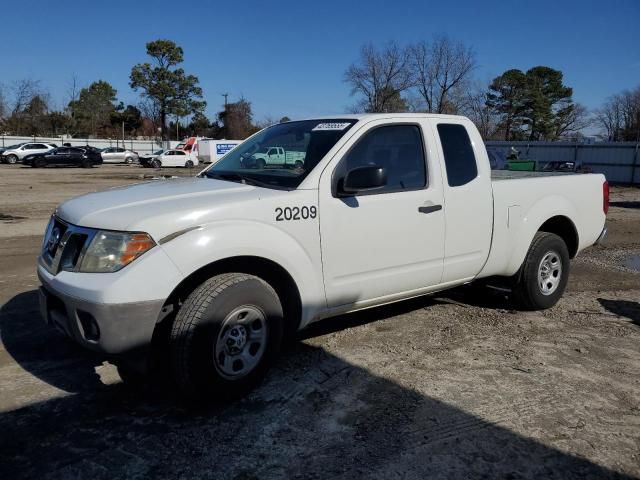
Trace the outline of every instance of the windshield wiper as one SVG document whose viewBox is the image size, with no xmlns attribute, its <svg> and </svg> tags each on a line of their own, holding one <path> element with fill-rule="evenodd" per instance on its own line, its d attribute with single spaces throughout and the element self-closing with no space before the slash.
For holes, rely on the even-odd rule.
<svg viewBox="0 0 640 480">
<path fill-rule="evenodd" d="M 240 174 L 236 172 L 210 172 L 208 171 L 203 174 L 208 178 L 230 181 L 238 183 L 248 184 L 250 185 L 268 188 L 274 188 L 274 185 L 269 184 L 248 176 Z"/>
</svg>

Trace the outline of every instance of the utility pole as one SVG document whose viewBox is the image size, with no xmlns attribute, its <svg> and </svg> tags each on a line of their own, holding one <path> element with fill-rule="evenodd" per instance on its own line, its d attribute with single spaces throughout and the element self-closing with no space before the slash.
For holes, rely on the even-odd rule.
<svg viewBox="0 0 640 480">
<path fill-rule="evenodd" d="M 224 94 L 220 94 L 224 97 L 224 113 L 223 120 L 224 130 L 223 128 L 224 134 L 224 138 L 228 137 L 227 136 L 227 125 L 228 119 L 226 118 L 228 101 L 227 103 L 228 93 L 222 93 Z"/>
</svg>

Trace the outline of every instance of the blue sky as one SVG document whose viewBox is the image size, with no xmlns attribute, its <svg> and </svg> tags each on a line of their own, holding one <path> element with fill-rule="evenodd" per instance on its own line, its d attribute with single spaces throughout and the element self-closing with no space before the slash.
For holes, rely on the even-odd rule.
<svg viewBox="0 0 640 480">
<path fill-rule="evenodd" d="M 2 63 L 0 81 L 8 86 L 13 80 L 28 77 L 40 80 L 58 106 L 66 102 L 70 78 L 76 73 L 83 87 L 100 78 L 113 84 L 124 103 L 137 103 L 137 95 L 127 86 L 130 69 L 136 63 L 146 61 L 145 42 L 164 37 L 177 42 L 185 51 L 184 70 L 199 76 L 208 105 L 207 112 L 212 117 L 224 101 L 221 94 L 228 91 L 230 102 L 243 95 L 253 103 L 255 118 L 289 116 L 293 118 L 343 112 L 354 102 L 342 80 L 345 68 L 357 58 L 360 46 L 369 41 L 381 45 L 390 40 L 405 43 L 431 38 L 435 34 L 445 34 L 474 48 L 479 65 L 475 76 L 484 83 L 510 68 L 526 69 L 538 65 L 547 65 L 565 72 L 565 83 L 574 88 L 574 100 L 596 109 L 607 96 L 640 84 L 640 38 L 639 34 L 640 0 L 579 1 L 454 1 L 444 2 L 416 1 L 270 1 L 200 2 L 128 1 L 25 1 L 12 2 L 2 23 Z"/>
</svg>

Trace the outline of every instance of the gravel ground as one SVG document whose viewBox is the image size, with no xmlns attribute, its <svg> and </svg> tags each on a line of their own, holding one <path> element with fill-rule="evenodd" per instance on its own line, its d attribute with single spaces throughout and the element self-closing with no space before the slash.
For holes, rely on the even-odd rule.
<svg viewBox="0 0 640 480">
<path fill-rule="evenodd" d="M 240 402 L 192 412 L 179 406 L 178 393 L 155 386 L 135 389 L 122 384 L 113 365 L 105 359 L 82 350 L 42 323 L 38 313 L 34 265 L 44 227 L 55 205 L 69 196 L 143 180 L 141 174 L 189 174 L 182 169 L 155 171 L 128 166 L 105 166 L 90 170 L 64 168 L 39 170 L 1 165 L 0 178 L 0 478 L 202 478 L 255 479 L 286 478 L 639 478 L 640 474 L 640 274 L 634 267 L 640 256 L 640 189 L 613 188 L 608 245 L 585 250 L 573 263 L 569 288 L 558 306 L 543 312 L 515 312 L 500 292 L 472 295 L 465 289 L 336 318 L 314 325 L 283 355 L 263 385 Z"/>
</svg>

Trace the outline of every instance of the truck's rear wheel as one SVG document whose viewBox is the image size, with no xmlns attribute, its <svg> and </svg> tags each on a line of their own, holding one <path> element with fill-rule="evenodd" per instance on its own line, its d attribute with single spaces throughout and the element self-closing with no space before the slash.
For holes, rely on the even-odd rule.
<svg viewBox="0 0 640 480">
<path fill-rule="evenodd" d="M 570 261 L 567 247 L 562 238 L 555 234 L 544 232 L 537 232 L 532 242 L 524 262 L 516 276 L 513 291 L 514 299 L 521 308 L 528 310 L 540 310 L 550 308 L 558 302 L 564 292 L 568 280 Z"/>
<path fill-rule="evenodd" d="M 266 163 L 264 159 L 260 159 L 260 158 L 256 160 L 256 167 L 260 169 L 264 169 L 266 167 Z"/>
<path fill-rule="evenodd" d="M 180 388 L 191 400 L 203 400 L 208 398 L 227 399 L 237 398 L 250 390 L 263 378 L 280 347 L 283 328 L 283 312 L 278 296 L 272 287 L 258 277 L 240 273 L 228 273 L 213 277 L 202 284 L 189 295 L 176 315 L 170 335 L 172 368 L 174 379 Z"/>
</svg>

